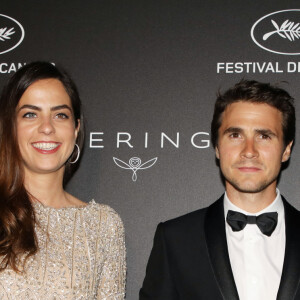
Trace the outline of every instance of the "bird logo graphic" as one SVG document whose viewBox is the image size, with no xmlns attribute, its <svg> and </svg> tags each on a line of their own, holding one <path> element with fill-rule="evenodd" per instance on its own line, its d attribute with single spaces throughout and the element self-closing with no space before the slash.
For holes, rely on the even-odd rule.
<svg viewBox="0 0 300 300">
<path fill-rule="evenodd" d="M 124 169 L 131 170 L 133 173 L 132 177 L 132 181 L 136 182 L 137 180 L 137 171 L 147 169 L 153 166 L 156 162 L 158 158 L 156 157 L 149 160 L 143 163 L 139 157 L 133 157 L 129 159 L 128 163 L 125 162 L 115 157 L 113 157 L 113 159 L 116 165 L 121 168 Z"/>
</svg>

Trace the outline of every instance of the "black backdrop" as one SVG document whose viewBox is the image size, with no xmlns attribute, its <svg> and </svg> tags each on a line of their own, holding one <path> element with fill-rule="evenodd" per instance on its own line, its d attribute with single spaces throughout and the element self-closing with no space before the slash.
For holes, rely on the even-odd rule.
<svg viewBox="0 0 300 300">
<path fill-rule="evenodd" d="M 84 201 L 94 200 L 112 206 L 121 216 L 125 224 L 126 234 L 128 273 L 127 286 L 127 299 L 136 299 L 144 276 L 146 263 L 151 249 L 153 236 L 157 223 L 207 205 L 214 201 L 224 190 L 210 142 L 209 129 L 217 90 L 227 88 L 243 77 L 273 83 L 284 81 L 281 85 L 295 97 L 298 120 L 300 90 L 299 86 L 300 56 L 292 53 L 300 53 L 300 43 L 297 24 L 300 20 L 299 1 L 231 1 L 219 0 L 205 1 L 177 0 L 155 1 L 112 1 L 49 1 L 22 1 L 2 0 L 0 8 L 0 28 L 6 28 L 0 35 L 0 52 L 8 50 L 21 41 L 19 45 L 10 51 L 0 54 L 0 88 L 19 66 L 35 60 L 46 60 L 64 66 L 73 77 L 79 88 L 87 121 L 85 150 L 80 168 L 66 189 Z M 300 191 L 298 182 L 300 149 L 297 138 L 289 167 L 283 171 L 279 186 L 280 190 L 296 207 L 300 208 Z M 280 35 L 271 20 L 284 29 L 291 30 Z M 5 16 L 9 16 L 20 23 L 25 33 L 23 41 L 21 26 Z M 14 34 L 7 35 L 8 30 L 13 27 Z M 264 35 L 273 31 L 268 38 L 264 40 Z M 268 15 L 283 10 L 290 10 L 274 14 Z M 12 39 L 4 39 L 4 34 Z"/>
</svg>

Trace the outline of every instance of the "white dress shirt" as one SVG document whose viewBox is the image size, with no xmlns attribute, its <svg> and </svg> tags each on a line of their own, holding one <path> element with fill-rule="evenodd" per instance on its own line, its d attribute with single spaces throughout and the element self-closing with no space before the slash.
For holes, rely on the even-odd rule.
<svg viewBox="0 0 300 300">
<path fill-rule="evenodd" d="M 247 215 L 259 215 L 268 212 L 278 212 L 278 223 L 275 230 L 270 237 L 263 235 L 256 224 L 247 224 L 245 228 L 238 232 L 233 232 L 231 228 L 226 221 L 226 235 L 230 261 L 233 274 L 240 300 L 276 300 L 276 298 L 280 283 L 283 265 L 285 249 L 285 227 L 284 206 L 278 189 L 276 189 L 277 195 L 274 201 L 267 207 L 258 213 L 252 214 L 245 211 L 234 205 L 228 198 L 226 192 L 224 198 L 224 203 L 225 221 L 227 214 L 228 210 L 232 210 L 240 212 Z"/>
</svg>

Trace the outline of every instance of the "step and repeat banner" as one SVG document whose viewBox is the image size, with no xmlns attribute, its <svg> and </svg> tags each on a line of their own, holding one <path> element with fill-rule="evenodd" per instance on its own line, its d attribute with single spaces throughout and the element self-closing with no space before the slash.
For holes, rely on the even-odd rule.
<svg viewBox="0 0 300 300">
<path fill-rule="evenodd" d="M 119 213 L 125 225 L 127 252 L 127 299 L 136 300 L 142 283 L 155 229 L 158 223 L 208 205 L 220 196 L 224 190 L 210 139 L 210 126 L 216 94 L 219 89 L 224 90 L 243 78 L 279 84 L 295 98 L 297 114 L 297 129 L 300 129 L 300 8 L 299 1 L 260 1 L 256 0 L 232 1 L 217 0 L 209 1 L 172 0 L 160 1 L 93 0 L 83 1 L 22 1 L 2 0 L 0 8 L 0 85 L 1 89 L 9 77 L 30 61 L 45 60 L 64 67 L 72 76 L 80 91 L 87 123 L 85 148 L 79 169 L 67 187 L 68 191 L 84 201 L 94 200 L 109 205 Z M 289 165 L 281 174 L 279 188 L 289 201 L 300 210 L 299 165 L 300 155 L 299 130 Z"/>
</svg>

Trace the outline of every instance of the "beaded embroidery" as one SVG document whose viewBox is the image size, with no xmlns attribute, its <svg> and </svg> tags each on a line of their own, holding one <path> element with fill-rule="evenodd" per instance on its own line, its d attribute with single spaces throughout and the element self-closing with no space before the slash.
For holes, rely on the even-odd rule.
<svg viewBox="0 0 300 300">
<path fill-rule="evenodd" d="M 7 300 L 97 300 L 123 300 L 125 296 L 125 285 L 126 271 L 124 229 L 121 219 L 114 210 L 107 206 L 98 204 L 92 200 L 87 206 L 83 207 L 64 208 L 58 209 L 47 207 L 39 203 L 34 204 L 35 212 L 38 223 L 36 227 L 39 249 L 36 255 L 28 259 L 24 275 L 17 274 L 9 268 L 0 273 L 0 300 Z"/>
</svg>

